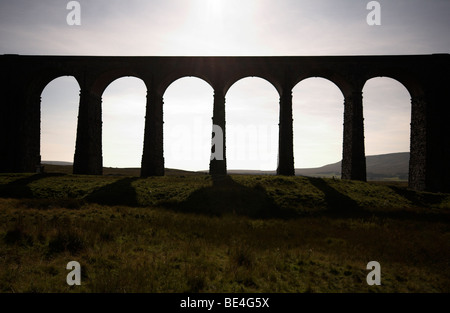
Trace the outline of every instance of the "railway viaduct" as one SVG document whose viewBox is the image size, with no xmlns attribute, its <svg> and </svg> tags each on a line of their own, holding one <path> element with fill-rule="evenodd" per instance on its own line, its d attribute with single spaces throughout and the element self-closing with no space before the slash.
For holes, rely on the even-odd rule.
<svg viewBox="0 0 450 313">
<path fill-rule="evenodd" d="M 450 192 L 450 54 L 434 54 L 429 55 L 348 56 L 237 57 L 156 57 L 60 56 L 0 55 L 1 76 L 0 129 L 0 172 L 33 172 L 40 163 L 40 99 L 43 90 L 50 81 L 61 76 L 72 76 L 78 81 L 80 88 L 80 99 L 73 173 L 78 174 L 102 174 L 102 95 L 107 86 L 118 77 L 131 76 L 142 79 L 147 88 L 146 118 L 141 170 L 141 177 L 164 175 L 163 127 L 163 98 L 166 88 L 178 78 L 193 76 L 205 80 L 214 90 L 212 125 L 220 126 L 223 131 L 223 159 L 211 159 L 210 164 L 210 175 L 222 175 L 227 173 L 226 158 L 226 133 L 225 100 L 228 89 L 238 80 L 245 77 L 260 77 L 271 83 L 279 93 L 279 141 L 277 175 L 294 175 L 292 97 L 292 90 L 297 83 L 309 77 L 321 77 L 332 81 L 340 90 L 344 97 L 342 179 L 366 180 L 366 167 L 364 141 L 363 86 L 368 79 L 381 76 L 393 78 L 405 86 L 411 97 L 411 115 L 409 185 L 412 189 L 445 192 Z"/>
</svg>

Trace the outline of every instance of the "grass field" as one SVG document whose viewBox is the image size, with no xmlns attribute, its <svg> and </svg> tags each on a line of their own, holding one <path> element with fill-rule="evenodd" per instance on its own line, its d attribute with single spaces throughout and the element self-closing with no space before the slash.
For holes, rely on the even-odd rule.
<svg viewBox="0 0 450 313">
<path fill-rule="evenodd" d="M 50 173 L 46 174 L 0 174 L 0 292 L 450 292 L 450 195 L 410 191 L 401 183 L 368 183 L 319 178 L 233 175 L 214 179 L 208 175 L 175 175 L 143 179 L 129 176 L 83 176 Z M 81 286 L 67 286 L 66 281 L 66 264 L 73 260 L 80 262 L 82 277 Z M 369 286 L 366 282 L 368 261 L 378 261 L 381 266 L 381 286 Z"/>
</svg>

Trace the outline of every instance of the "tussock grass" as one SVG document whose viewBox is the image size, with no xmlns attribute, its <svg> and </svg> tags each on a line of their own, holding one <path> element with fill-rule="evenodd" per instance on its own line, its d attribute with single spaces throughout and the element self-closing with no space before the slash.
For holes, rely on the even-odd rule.
<svg viewBox="0 0 450 313">
<path fill-rule="evenodd" d="M 337 210 L 338 212 L 377 209 L 393 209 L 398 210 L 415 208 L 450 209 L 450 195 L 413 191 L 397 184 L 392 185 L 320 178 L 237 175 L 214 178 L 208 175 L 174 176 L 154 177 L 143 179 L 135 177 L 97 176 L 83 176 L 49 173 L 47 174 L 0 174 L 0 197 L 28 199 L 31 206 L 42 205 L 65 207 L 75 209 L 85 202 L 112 205 L 143 206 L 162 206 L 180 210 L 219 215 L 232 212 L 255 217 L 279 215 L 295 215 Z"/>
<path fill-rule="evenodd" d="M 218 180 L 209 176 L 163 177 L 143 179 L 124 177 L 91 177 L 67 175 L 0 175 L 0 292 L 450 292 L 450 250 L 449 195 L 413 192 L 401 186 L 299 177 L 235 176 Z M 82 265 L 82 286 L 66 285 L 66 264 L 74 259 Z M 373 259 L 381 264 L 382 286 L 368 286 L 366 282 L 366 264 Z"/>
</svg>

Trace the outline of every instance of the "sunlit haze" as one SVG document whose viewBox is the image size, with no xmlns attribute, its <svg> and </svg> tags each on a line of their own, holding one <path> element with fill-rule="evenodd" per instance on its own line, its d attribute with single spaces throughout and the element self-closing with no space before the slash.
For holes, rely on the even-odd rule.
<svg viewBox="0 0 450 313">
<path fill-rule="evenodd" d="M 275 56 L 330 55 L 380 55 L 449 53 L 450 1 L 381 0 L 381 25 L 369 26 L 366 20 L 369 10 L 365 7 L 369 1 L 301 0 L 178 0 L 78 1 L 81 6 L 81 25 L 69 26 L 66 21 L 68 1 L 52 0 L 32 1 L 0 1 L 0 54 L 57 55 L 154 56 Z M 237 81 L 226 94 L 227 156 L 228 169 L 275 170 L 277 165 L 279 108 L 279 92 L 267 81 L 256 76 Z M 196 77 L 186 77 L 173 82 L 164 93 L 164 155 L 166 167 L 190 170 L 207 170 L 209 165 L 212 124 L 213 88 L 206 82 Z M 343 94 L 331 81 L 321 78 L 310 78 L 298 83 L 293 90 L 294 156 L 296 168 L 316 167 L 340 161 L 342 156 L 343 112 Z M 147 89 L 139 78 L 123 77 L 111 83 L 102 96 L 103 138 L 103 164 L 109 167 L 141 167 Z M 402 84 L 390 78 L 381 77 L 368 80 L 363 90 L 366 155 L 409 151 L 410 95 Z M 49 83 L 41 93 L 41 160 L 73 161 L 75 146 L 79 96 L 79 85 L 73 77 L 60 77 Z"/>
</svg>

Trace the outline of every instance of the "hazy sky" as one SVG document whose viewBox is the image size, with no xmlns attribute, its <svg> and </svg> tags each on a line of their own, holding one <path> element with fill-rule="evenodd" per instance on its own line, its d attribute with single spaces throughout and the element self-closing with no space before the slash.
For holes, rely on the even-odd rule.
<svg viewBox="0 0 450 313">
<path fill-rule="evenodd" d="M 111 0 L 79 1 L 81 8 L 81 25 L 68 26 L 66 19 L 70 11 L 65 7 L 69 1 L 57 0 L 0 1 L 0 53 L 68 55 L 139 55 L 158 56 L 256 55 L 267 56 L 304 55 L 430 54 L 450 52 L 450 0 L 380 0 L 382 25 L 368 26 L 366 19 L 369 12 L 366 0 L 156 0 Z M 278 94 L 271 84 L 261 78 L 246 78 L 233 85 L 226 96 L 227 142 L 228 168 L 275 169 L 277 164 L 278 124 Z M 209 160 L 213 90 L 207 83 L 197 78 L 182 78 L 171 85 L 164 94 L 165 167 L 195 170 L 208 169 Z M 334 84 L 324 79 L 313 78 L 300 82 L 294 89 L 294 154 L 296 167 L 313 167 L 339 161 L 342 157 L 343 96 Z M 146 90 L 142 80 L 128 77 L 115 80 L 103 93 L 103 157 L 105 166 L 141 166 Z M 376 78 L 369 81 L 363 89 L 366 148 L 366 155 L 409 151 L 410 95 L 400 83 L 388 78 Z M 79 87 L 73 77 L 62 77 L 51 82 L 42 92 L 42 160 L 73 161 L 75 142 Z"/>
</svg>

